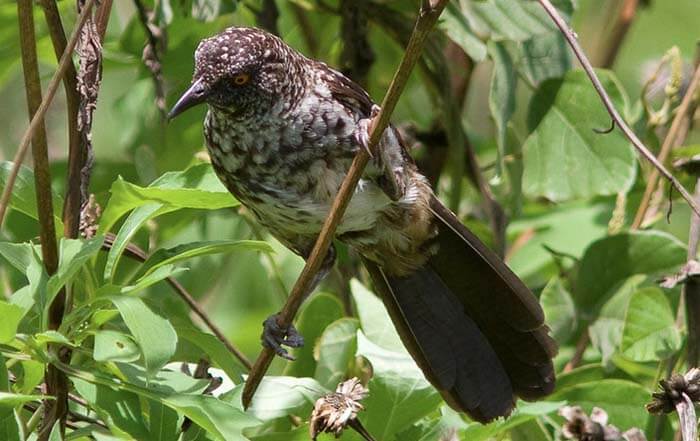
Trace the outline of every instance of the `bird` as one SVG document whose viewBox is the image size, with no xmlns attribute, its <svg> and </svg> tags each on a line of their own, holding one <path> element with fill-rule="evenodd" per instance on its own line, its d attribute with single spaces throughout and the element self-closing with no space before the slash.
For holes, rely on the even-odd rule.
<svg viewBox="0 0 700 441">
<path fill-rule="evenodd" d="M 537 298 L 494 252 L 489 249 L 440 202 L 410 156 L 396 127 L 387 127 L 356 188 L 336 232 L 336 239 L 353 248 L 361 257 L 372 280 L 374 291 L 381 297 L 406 349 L 449 406 L 483 423 L 512 414 L 517 398 L 534 401 L 551 393 L 556 383 L 552 360 L 558 351 Z M 367 148 L 369 127 L 379 108 L 361 86 L 321 61 L 310 59 L 271 33 L 252 27 L 231 27 L 201 41 L 195 51 L 193 81 L 169 112 L 170 119 L 197 105 L 207 104 L 203 133 L 213 169 L 224 185 L 278 241 L 307 260 L 343 179 L 359 149 Z M 262 343 L 284 358 L 292 358 L 284 347 L 301 347 L 304 339 L 293 326 L 281 330 L 273 313 L 263 324 Z M 334 265 L 336 251 L 332 245 L 314 282 L 316 286 Z"/>
</svg>

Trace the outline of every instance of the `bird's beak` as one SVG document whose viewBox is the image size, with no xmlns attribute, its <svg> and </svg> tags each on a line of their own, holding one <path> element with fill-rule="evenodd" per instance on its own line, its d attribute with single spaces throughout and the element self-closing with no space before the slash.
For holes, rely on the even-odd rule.
<svg viewBox="0 0 700 441">
<path fill-rule="evenodd" d="M 190 87 L 180 98 L 167 115 L 168 120 L 171 120 L 177 116 L 190 108 L 203 103 L 207 97 L 207 88 L 203 82 L 204 81 L 200 78 L 193 83 Z"/>
</svg>

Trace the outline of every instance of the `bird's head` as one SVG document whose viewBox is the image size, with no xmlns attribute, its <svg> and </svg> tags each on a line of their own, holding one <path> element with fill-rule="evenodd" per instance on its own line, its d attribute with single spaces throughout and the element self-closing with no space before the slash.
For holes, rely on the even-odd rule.
<svg viewBox="0 0 700 441">
<path fill-rule="evenodd" d="M 291 77 L 304 77 L 292 74 L 303 64 L 296 61 L 302 56 L 277 37 L 260 29 L 231 27 L 212 37 L 203 40 L 195 51 L 195 68 L 191 86 L 181 97 L 169 113 L 169 120 L 186 110 L 199 104 L 206 103 L 218 110 L 235 115 L 254 113 L 263 113 L 277 104 L 284 98 L 293 98 L 299 85 L 294 83 Z"/>
</svg>

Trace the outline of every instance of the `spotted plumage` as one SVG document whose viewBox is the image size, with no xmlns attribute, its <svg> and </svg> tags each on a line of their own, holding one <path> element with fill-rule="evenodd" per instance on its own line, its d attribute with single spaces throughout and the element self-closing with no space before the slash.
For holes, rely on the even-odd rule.
<svg viewBox="0 0 700 441">
<path fill-rule="evenodd" d="M 538 301 L 506 265 L 471 233 L 439 202 L 407 153 L 396 130 L 390 126 L 382 136 L 377 153 L 364 172 L 337 231 L 338 238 L 355 248 L 360 254 L 406 346 L 427 377 L 450 405 L 483 422 L 511 413 L 517 396 L 531 400 L 548 394 L 555 387 L 552 360 L 557 347 L 549 336 Z M 231 28 L 201 42 L 195 53 L 195 70 L 192 84 L 170 113 L 172 117 L 197 104 L 209 105 L 203 130 L 214 169 L 224 184 L 283 244 L 307 258 L 350 165 L 359 148 L 366 148 L 369 122 L 378 109 L 362 88 L 324 63 L 306 58 L 273 35 L 253 28 Z M 303 341 L 293 328 L 281 329 L 273 316 L 264 323 L 262 342 L 282 356 L 290 357 L 280 345 L 299 346 Z M 331 251 L 317 280 L 334 264 Z"/>
</svg>

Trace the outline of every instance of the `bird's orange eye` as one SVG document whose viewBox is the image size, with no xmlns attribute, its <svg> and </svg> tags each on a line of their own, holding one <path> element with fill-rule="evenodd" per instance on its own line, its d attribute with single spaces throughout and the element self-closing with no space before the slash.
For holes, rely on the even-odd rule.
<svg viewBox="0 0 700 441">
<path fill-rule="evenodd" d="M 241 73 L 234 76 L 233 79 L 234 84 L 239 86 L 242 85 L 246 84 L 249 80 L 250 79 L 250 75 L 246 73 Z"/>
</svg>

